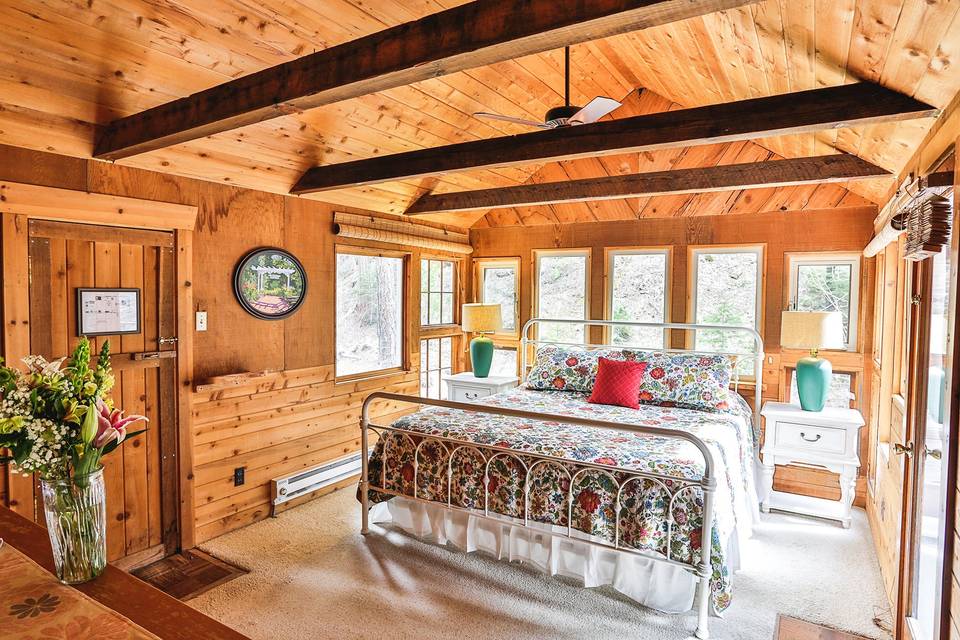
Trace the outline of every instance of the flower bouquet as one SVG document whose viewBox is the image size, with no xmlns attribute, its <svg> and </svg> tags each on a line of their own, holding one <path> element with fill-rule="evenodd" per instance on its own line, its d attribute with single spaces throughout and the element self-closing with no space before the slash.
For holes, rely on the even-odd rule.
<svg viewBox="0 0 960 640">
<path fill-rule="evenodd" d="M 24 475 L 40 475 L 46 521 L 52 545 L 58 579 L 69 584 L 84 582 L 99 576 L 106 564 L 105 498 L 101 458 L 116 449 L 126 437 L 144 432 L 126 433 L 130 424 L 147 418 L 138 415 L 125 417 L 106 397 L 114 385 L 109 353 L 109 342 L 104 342 L 95 366 L 91 367 L 90 343 L 83 337 L 64 367 L 65 357 L 49 363 L 43 356 L 24 357 L 27 373 L 0 364 L 0 449 L 7 448 L 8 455 L 0 457 L 0 461 L 10 462 Z"/>
</svg>

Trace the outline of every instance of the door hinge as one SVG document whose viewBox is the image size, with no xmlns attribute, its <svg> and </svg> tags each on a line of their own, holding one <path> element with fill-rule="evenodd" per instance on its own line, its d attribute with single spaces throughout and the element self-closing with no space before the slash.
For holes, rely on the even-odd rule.
<svg viewBox="0 0 960 640">
<path fill-rule="evenodd" d="M 175 344 L 179 341 L 177 337 L 161 337 L 157 340 L 159 345 L 170 344 Z"/>
<path fill-rule="evenodd" d="M 920 305 L 922 299 L 920 295 L 918 294 L 914 294 L 911 299 L 911 304 L 917 306 L 915 305 Z"/>
</svg>

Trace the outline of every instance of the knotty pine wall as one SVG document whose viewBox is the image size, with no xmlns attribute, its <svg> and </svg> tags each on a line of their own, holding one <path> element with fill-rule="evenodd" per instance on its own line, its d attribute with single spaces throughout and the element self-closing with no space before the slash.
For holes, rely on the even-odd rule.
<svg viewBox="0 0 960 640">
<path fill-rule="evenodd" d="M 193 240 L 193 286 L 195 309 L 208 311 L 208 331 L 194 333 L 192 426 L 194 438 L 194 498 L 197 543 L 268 516 L 269 479 L 359 450 L 359 408 L 367 393 L 377 389 L 417 394 L 419 361 L 419 250 L 412 249 L 407 279 L 407 357 L 412 370 L 390 376 L 341 384 L 334 381 L 334 264 L 335 238 L 332 233 L 333 210 L 366 213 L 361 210 L 75 158 L 0 146 L 0 179 L 54 187 L 197 205 L 199 213 Z M 231 284 L 234 265 L 248 251 L 261 245 L 288 249 L 301 260 L 308 274 L 307 300 L 297 313 L 284 321 L 262 321 L 246 313 L 235 300 Z M 207 379 L 268 370 L 273 372 L 245 383 L 204 384 Z M 235 488 L 233 481 L 234 468 L 245 466 L 246 484 Z M 335 241 L 340 243 L 395 250 L 397 246 Z M 6 499 L 5 475 L 0 468 L 0 498 Z M 400 406 L 378 406 L 376 414 L 396 412 Z M 460 273 L 469 274 L 469 264 L 464 260 Z M 469 277 L 461 277 L 461 287 L 466 288 Z"/>
<path fill-rule="evenodd" d="M 605 273 L 604 248 L 669 246 L 673 249 L 669 321 L 693 321 L 688 314 L 688 248 L 699 245 L 765 245 L 764 303 L 761 333 L 764 339 L 766 355 L 763 398 L 781 400 L 788 396 L 787 373 L 806 352 L 780 349 L 780 311 L 788 307 L 787 253 L 835 251 L 860 252 L 873 235 L 872 221 L 877 214 L 876 207 L 718 216 L 682 217 L 526 227 L 472 229 L 470 238 L 475 250 L 473 257 L 519 257 L 521 261 L 521 323 L 531 318 L 534 249 L 590 249 L 590 313 L 593 318 L 604 318 Z M 860 302 L 857 352 L 830 352 L 834 370 L 854 373 L 857 380 L 857 405 L 869 420 L 870 405 L 862 399 L 870 397 L 873 299 L 871 295 L 874 270 L 873 259 L 861 260 Z M 795 467 L 777 467 L 775 489 L 833 499 L 840 498 L 837 477 L 829 472 Z M 861 456 L 864 462 L 858 483 L 856 505 L 865 505 L 869 436 L 866 428 L 862 431 Z"/>
</svg>

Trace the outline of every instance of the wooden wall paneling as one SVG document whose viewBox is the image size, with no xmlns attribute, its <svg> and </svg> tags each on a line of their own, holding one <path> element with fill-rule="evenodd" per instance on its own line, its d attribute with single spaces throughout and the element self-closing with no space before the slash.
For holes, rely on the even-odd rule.
<svg viewBox="0 0 960 640">
<path fill-rule="evenodd" d="M 236 302 L 233 291 L 233 274 L 236 264 L 245 253 L 261 246 L 283 246 L 284 197 L 231 187 L 208 184 L 201 189 L 196 241 L 193 246 L 193 260 L 196 265 L 194 296 L 197 309 L 208 311 L 208 331 L 196 334 L 194 356 L 194 379 L 201 380 L 216 375 L 284 368 L 284 327 L 282 322 L 267 322 L 251 316 Z M 184 329 L 193 332 L 191 321 Z M 193 308 L 185 312 L 192 316 Z"/>
<path fill-rule="evenodd" d="M 336 271 L 332 230 L 332 211 L 325 205 L 296 198 L 283 198 L 283 214 L 284 246 L 301 260 L 306 273 L 309 301 L 283 323 L 284 368 L 295 369 L 319 363 L 333 363 L 335 346 L 331 336 L 331 314 L 335 304 L 334 295 Z"/>
<path fill-rule="evenodd" d="M 2 212 L 2 216 L 3 305 L 2 309 L 4 332 L 3 354 L 5 363 L 23 369 L 21 358 L 29 355 L 30 343 L 30 313 L 28 256 L 29 254 L 27 216 Z M 7 505 L 16 512 L 32 520 L 36 517 L 33 479 L 14 472 L 9 465 L 6 470 Z"/>
<path fill-rule="evenodd" d="M 175 301 L 177 349 L 178 354 L 175 381 L 177 404 L 176 436 L 177 440 L 176 454 L 179 483 L 179 505 L 178 518 L 180 530 L 179 541 L 181 548 L 186 549 L 194 547 L 197 541 L 195 522 L 195 475 L 193 455 L 192 402 L 192 389 L 196 374 L 196 361 L 193 319 L 195 306 L 194 270 L 196 248 L 194 244 L 194 232 L 180 230 L 175 233 L 176 242 L 175 253 L 176 301 Z M 168 455 L 166 448 L 163 455 Z M 168 538 L 167 547 L 171 546 Z"/>
<path fill-rule="evenodd" d="M 160 434 L 163 427 L 160 415 L 160 404 L 168 401 L 161 389 L 161 363 L 159 367 L 143 369 L 145 389 L 157 389 L 156 395 L 145 394 L 143 409 L 148 421 L 144 441 L 147 457 L 157 463 L 147 467 L 146 484 L 148 511 L 149 548 L 163 543 L 163 519 L 165 515 L 160 481 L 167 478 L 168 469 L 164 469 L 164 459 L 160 444 Z M 160 326 L 159 298 L 160 294 L 160 261 L 161 247 L 144 246 L 142 260 L 143 288 L 141 297 L 143 310 L 143 350 L 158 350 L 158 341 Z M 175 389 L 175 385 L 169 383 L 166 388 L 171 390 Z M 169 285 L 165 290 L 173 288 Z"/>
</svg>

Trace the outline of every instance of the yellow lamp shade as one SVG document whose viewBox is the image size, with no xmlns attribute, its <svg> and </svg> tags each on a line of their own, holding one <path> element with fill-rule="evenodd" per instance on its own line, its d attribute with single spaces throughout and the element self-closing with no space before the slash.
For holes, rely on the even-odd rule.
<svg viewBox="0 0 960 640">
<path fill-rule="evenodd" d="M 462 305 L 462 327 L 463 331 L 473 333 L 492 333 L 502 328 L 501 308 L 500 304 L 471 303 Z"/>
<path fill-rule="evenodd" d="M 783 311 L 782 315 L 781 336 L 781 346 L 785 348 L 818 350 L 823 349 L 843 349 L 846 345 L 844 340 L 842 315 L 838 312 Z"/>
</svg>

